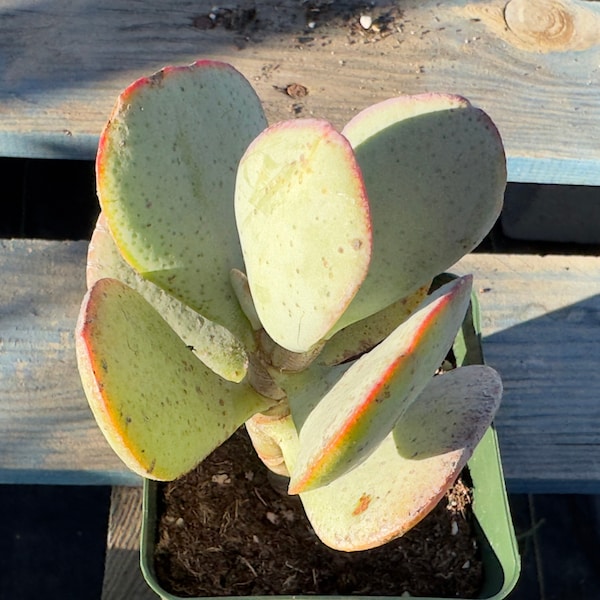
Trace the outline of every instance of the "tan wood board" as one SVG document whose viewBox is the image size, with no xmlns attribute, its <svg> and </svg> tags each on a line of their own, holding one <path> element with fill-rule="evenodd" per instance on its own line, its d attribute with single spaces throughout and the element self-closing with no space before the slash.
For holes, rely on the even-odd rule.
<svg viewBox="0 0 600 600">
<path fill-rule="evenodd" d="M 445 91 L 463 94 L 490 113 L 506 142 L 510 180 L 600 185 L 600 105 L 597 92 L 600 81 L 600 6 L 583 0 L 401 0 L 374 0 L 369 11 L 353 0 L 305 4 L 294 0 L 240 0 L 232 5 L 236 19 L 225 20 L 208 0 L 198 2 L 149 0 L 135 2 L 70 0 L 26 3 L 0 0 L 0 155 L 92 158 L 99 133 L 119 92 L 132 81 L 167 64 L 186 64 L 202 57 L 230 61 L 252 82 L 263 100 L 270 120 L 309 116 L 324 117 L 341 127 L 355 112 L 375 102 L 403 93 Z M 301 84 L 307 95 L 285 93 L 290 84 Z M 366 30 L 359 24 L 360 16 L 369 15 L 374 23 Z"/>
</svg>

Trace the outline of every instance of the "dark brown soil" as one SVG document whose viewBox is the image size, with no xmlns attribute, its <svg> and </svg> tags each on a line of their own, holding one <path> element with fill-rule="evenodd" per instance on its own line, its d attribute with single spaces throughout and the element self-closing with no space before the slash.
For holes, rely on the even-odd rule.
<svg viewBox="0 0 600 600">
<path fill-rule="evenodd" d="M 299 499 L 279 493 L 269 483 L 268 472 L 255 455 L 246 433 L 242 430 L 216 451 L 194 471 L 177 481 L 161 486 L 159 503 L 162 507 L 155 561 L 156 570 L 163 588 L 181 597 L 200 596 L 308 594 L 334 595 L 338 594 L 399 596 L 476 597 L 481 585 L 482 567 L 471 524 L 469 488 L 460 479 L 451 492 L 425 520 L 403 537 L 377 549 L 354 553 L 333 551 L 318 540 L 305 517 Z"/>
</svg>

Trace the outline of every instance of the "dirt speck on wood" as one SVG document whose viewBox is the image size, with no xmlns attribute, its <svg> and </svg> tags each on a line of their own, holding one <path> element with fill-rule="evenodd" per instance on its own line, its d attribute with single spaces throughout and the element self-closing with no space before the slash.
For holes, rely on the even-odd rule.
<svg viewBox="0 0 600 600">
<path fill-rule="evenodd" d="M 155 564 L 158 577 L 165 589 L 180 597 L 293 594 L 354 595 L 476 597 L 482 582 L 482 566 L 471 525 L 470 490 L 461 479 L 429 516 L 404 536 L 380 548 L 356 553 L 345 553 L 332 550 L 321 543 L 311 529 L 298 498 L 280 494 L 269 483 L 268 472 L 256 456 L 243 428 L 186 477 L 161 486 L 159 502 L 161 513 L 159 520 Z"/>
<path fill-rule="evenodd" d="M 259 42 L 263 35 L 275 33 L 293 33 L 297 35 L 314 34 L 325 35 L 333 29 L 344 31 L 351 43 L 358 41 L 366 43 L 377 41 L 395 33 L 401 33 L 403 28 L 402 18 L 404 13 L 395 3 L 387 1 L 381 2 L 358 0 L 307 0 L 303 1 L 295 0 L 279 2 L 275 6 L 250 0 L 240 0 L 236 3 L 225 6 L 213 6 L 209 12 L 197 14 L 192 20 L 192 27 L 202 30 L 221 28 L 252 37 L 253 41 Z M 314 37 L 304 37 L 304 42 L 314 41 Z M 367 28 L 363 25 L 366 21 L 370 24 Z"/>
</svg>

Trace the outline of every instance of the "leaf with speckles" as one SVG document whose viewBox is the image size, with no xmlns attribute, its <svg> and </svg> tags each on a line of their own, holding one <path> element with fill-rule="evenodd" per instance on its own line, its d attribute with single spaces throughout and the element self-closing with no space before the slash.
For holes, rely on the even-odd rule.
<svg viewBox="0 0 600 600">
<path fill-rule="evenodd" d="M 213 61 L 200 61 L 186 67 L 168 67 L 151 76 L 136 81 L 122 93 L 101 136 L 96 163 L 98 196 L 112 235 L 123 256 L 139 273 L 210 319 L 230 328 L 236 336 L 243 337 L 250 328 L 240 309 L 230 284 L 229 275 L 231 268 L 243 268 L 243 261 L 235 227 L 233 200 L 235 175 L 239 160 L 249 144 L 268 125 L 259 100 L 247 80 L 230 65 Z"/>
<path fill-rule="evenodd" d="M 490 367 L 476 365 L 459 368 L 433 378 L 390 433 L 371 456 L 354 469 L 326 486 L 299 495 L 313 529 L 323 542 L 333 548 L 345 551 L 359 551 L 379 546 L 407 532 L 431 511 L 454 482 L 492 421 L 501 401 L 502 387 L 499 375 Z M 294 445 L 281 436 L 282 448 L 286 460 L 292 460 Z"/>
<path fill-rule="evenodd" d="M 255 413 L 269 408 L 273 403 L 255 392 L 250 386 L 226 381 L 217 375 L 194 356 L 186 345 L 143 297 L 134 290 L 116 279 L 105 278 L 97 281 L 88 291 L 83 301 L 76 329 L 76 346 L 79 371 L 88 401 L 97 422 L 112 448 L 130 469 L 142 476 L 159 480 L 171 480 L 186 473 L 229 437 L 242 423 Z"/>
<path fill-rule="evenodd" d="M 318 359 L 320 363 L 328 365 L 335 365 L 358 357 L 371 349 L 385 338 L 399 325 L 409 317 L 425 298 L 430 287 L 429 284 L 420 288 L 415 292 L 406 297 L 401 299 L 382 310 L 362 320 L 348 326 L 337 333 L 327 342 Z"/>
<path fill-rule="evenodd" d="M 294 410 L 294 398 L 290 396 L 292 414 L 299 430 L 300 449 L 297 461 L 291 474 L 290 494 L 301 493 L 328 484 L 365 460 L 379 445 L 430 380 L 451 347 L 467 310 L 472 286 L 472 276 L 465 276 L 440 287 L 403 323 L 399 326 L 379 345 L 356 361 L 302 421 Z"/>
<path fill-rule="evenodd" d="M 347 140 L 326 121 L 307 119 L 281 122 L 264 131 L 251 145 L 241 160 L 236 181 L 235 212 L 251 294 L 260 320 L 271 338 L 288 350 L 299 353 L 307 351 L 325 337 L 352 299 L 366 275 L 371 253 L 371 238 L 369 209 L 361 174 Z"/>
<path fill-rule="evenodd" d="M 104 278 L 116 278 L 130 286 L 143 296 L 160 314 L 196 356 L 217 374 L 231 381 L 239 382 L 245 377 L 248 367 L 248 357 L 244 347 L 229 330 L 207 319 L 151 282 L 141 277 L 121 256 L 111 236 L 102 213 L 101 213 L 91 238 L 89 248 L 86 274 L 88 287 L 92 287 L 97 280 Z"/>
<path fill-rule="evenodd" d="M 500 403 L 503 385 L 497 372 L 486 366 L 474 365 L 459 368 L 432 378 L 385 439 L 363 463 L 325 486 L 299 494 L 314 531 L 326 545 L 342 551 L 358 551 L 376 547 L 404 534 L 429 513 L 453 483 L 491 423 Z M 257 414 L 248 421 L 247 428 L 257 453 L 266 465 L 279 474 L 286 475 L 295 468 L 300 450 L 297 430 L 290 414 L 270 416 Z"/>
<path fill-rule="evenodd" d="M 372 106 L 355 116 L 342 131 L 351 143 L 363 174 L 371 208 L 374 248 L 368 276 L 350 306 L 336 326 L 340 328 L 376 312 L 410 293 L 448 268 L 477 245 L 489 231 L 500 213 L 506 182 L 506 163 L 501 138 L 489 117 L 462 97 L 442 94 L 425 94 L 394 98 Z"/>
</svg>

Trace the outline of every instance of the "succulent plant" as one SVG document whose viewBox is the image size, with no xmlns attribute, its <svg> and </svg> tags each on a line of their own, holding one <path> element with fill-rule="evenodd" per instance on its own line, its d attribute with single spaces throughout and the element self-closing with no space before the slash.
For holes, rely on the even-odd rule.
<svg viewBox="0 0 600 600">
<path fill-rule="evenodd" d="M 102 212 L 89 247 L 88 284 L 76 330 L 78 365 L 89 404 L 109 443 L 129 468 L 146 478 L 173 480 L 191 469 L 245 423 L 260 458 L 275 472 L 290 477 L 289 493 L 299 494 L 314 529 L 327 545 L 349 551 L 374 547 L 403 534 L 431 510 L 454 481 L 494 417 L 503 389 L 497 372 L 486 366 L 466 366 L 436 375 L 454 342 L 471 299 L 472 277 L 457 278 L 429 293 L 430 283 L 482 240 L 500 213 L 506 178 L 502 141 L 489 117 L 462 97 L 442 93 L 393 98 L 358 113 L 340 133 L 327 120 L 297 119 L 268 126 L 259 100 L 248 81 L 229 64 L 203 60 L 186 67 L 170 67 L 133 83 L 121 94 L 101 136 L 97 158 L 97 188 Z"/>
</svg>

